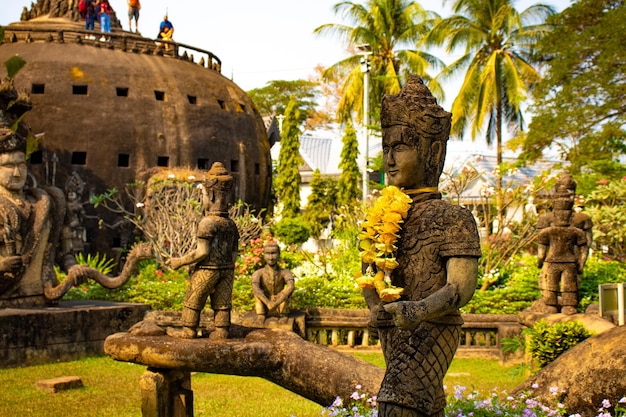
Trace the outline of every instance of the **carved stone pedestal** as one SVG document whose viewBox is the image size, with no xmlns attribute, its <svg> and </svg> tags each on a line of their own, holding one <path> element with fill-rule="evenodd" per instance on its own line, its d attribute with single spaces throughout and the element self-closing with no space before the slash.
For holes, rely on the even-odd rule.
<svg viewBox="0 0 626 417">
<path fill-rule="evenodd" d="M 193 394 L 191 386 L 190 372 L 186 371 L 148 368 L 140 379 L 139 384 L 141 389 L 142 401 L 142 417 L 193 417 Z"/>
</svg>

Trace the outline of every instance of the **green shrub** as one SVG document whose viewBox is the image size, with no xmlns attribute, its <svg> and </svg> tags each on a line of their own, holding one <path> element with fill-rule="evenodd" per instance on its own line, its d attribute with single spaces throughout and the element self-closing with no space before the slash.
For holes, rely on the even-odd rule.
<svg viewBox="0 0 626 417">
<path fill-rule="evenodd" d="M 254 297 L 251 282 L 251 275 L 246 275 L 244 276 L 236 277 L 233 287 L 232 302 L 233 310 L 241 312 L 252 311 L 254 310 Z"/>
<path fill-rule="evenodd" d="M 626 282 L 626 264 L 622 262 L 611 260 L 603 260 L 595 256 L 590 258 L 586 264 L 583 272 L 579 290 L 579 311 L 584 311 L 585 308 L 591 304 L 598 303 L 598 288 L 599 284 L 616 283 Z"/>
<path fill-rule="evenodd" d="M 154 261 L 145 261 L 141 264 L 138 275 L 128 284 L 129 288 L 128 293 L 130 302 L 149 304 L 153 310 L 182 310 L 182 306 L 188 282 L 188 273 L 186 269 L 182 268 L 177 270 L 163 269 Z"/>
<path fill-rule="evenodd" d="M 304 309 L 313 307 L 347 309 L 364 308 L 367 307 L 361 291 L 356 285 L 354 279 L 338 278 L 330 280 L 320 276 L 306 276 L 296 280 L 294 293 L 292 297 L 292 309 Z"/>
<path fill-rule="evenodd" d="M 591 333 L 579 322 L 575 321 L 559 323 L 552 325 L 548 324 L 545 320 L 540 320 L 531 328 L 523 330 L 522 335 L 530 337 L 528 348 L 529 352 L 541 368 L 546 366 L 567 350 L 591 336 Z"/>
<path fill-rule="evenodd" d="M 282 242 L 288 245 L 299 245 L 307 241 L 311 234 L 305 221 L 300 217 L 296 217 L 294 218 L 284 218 L 272 227 L 272 234 Z"/>
<path fill-rule="evenodd" d="M 538 283 L 540 270 L 536 265 L 536 257 L 529 255 L 523 255 L 517 257 L 506 265 L 505 270 L 501 275 L 507 279 L 499 286 L 490 288 L 484 291 L 476 291 L 472 299 L 467 305 L 462 308 L 462 312 L 468 314 L 516 314 L 528 307 L 535 301 L 540 298 L 540 292 L 538 288 Z"/>
</svg>

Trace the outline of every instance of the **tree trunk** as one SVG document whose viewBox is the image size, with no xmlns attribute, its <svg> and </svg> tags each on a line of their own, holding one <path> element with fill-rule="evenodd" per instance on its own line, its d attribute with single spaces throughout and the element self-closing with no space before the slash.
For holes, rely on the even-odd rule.
<svg viewBox="0 0 626 417">
<path fill-rule="evenodd" d="M 237 337 L 225 340 L 193 339 L 178 339 L 163 335 L 157 336 L 141 336 L 128 333 L 118 333 L 107 337 L 104 347 L 105 353 L 115 360 L 136 363 L 159 369 L 169 369 L 246 376 L 262 377 L 323 406 L 330 406 L 338 395 L 346 401 L 354 391 L 357 384 L 362 386 L 361 391 L 370 395 L 377 395 L 384 373 L 384 369 L 327 347 L 308 342 L 290 331 L 275 329 L 253 330 L 231 325 L 231 334 Z"/>
</svg>

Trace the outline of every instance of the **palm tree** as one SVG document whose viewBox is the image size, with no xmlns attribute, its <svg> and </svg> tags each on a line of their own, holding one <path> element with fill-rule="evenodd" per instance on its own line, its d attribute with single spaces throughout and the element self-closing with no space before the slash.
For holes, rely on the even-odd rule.
<svg viewBox="0 0 626 417">
<path fill-rule="evenodd" d="M 516 131 L 524 128 L 521 106 L 530 91 L 540 78 L 540 73 L 532 64 L 537 41 L 550 31 L 551 27 L 545 23 L 547 17 L 555 13 L 554 7 L 541 4 L 533 5 L 519 13 L 514 7 L 515 0 L 455 0 L 452 8 L 453 16 L 437 21 L 424 41 L 426 45 L 445 45 L 446 53 L 452 53 L 460 48 L 465 50 L 464 54 L 445 68 L 436 78 L 443 80 L 450 79 L 465 71 L 465 76 L 459 92 L 452 105 L 453 121 L 451 135 L 462 138 L 469 124 L 473 141 L 487 124 L 486 138 L 487 144 L 491 145 L 495 137 L 498 166 L 502 161 L 502 131 L 505 122 Z"/>
<path fill-rule="evenodd" d="M 409 73 L 418 74 L 427 81 L 431 80 L 426 71 L 432 66 L 436 68 L 443 67 L 442 62 L 433 55 L 414 49 L 416 45 L 429 30 L 428 22 L 438 16 L 433 12 L 426 11 L 416 2 L 404 0 L 369 0 L 362 4 L 346 1 L 339 2 L 334 7 L 335 13 L 344 16 L 353 26 L 346 24 L 325 24 L 315 29 L 314 33 L 318 35 L 333 35 L 345 42 L 348 49 L 354 51 L 360 45 L 369 45 L 371 52 L 369 59 L 371 69 L 370 106 L 373 115 L 377 114 L 383 94 L 394 94 L 400 92 L 402 80 Z M 360 67 L 361 56 L 354 54 L 330 67 L 323 74 L 326 79 L 344 79 L 341 98 L 338 107 L 338 118 L 343 121 L 350 119 L 351 113 L 356 113 L 356 120 L 360 122 L 363 115 L 363 73 Z M 441 93 L 441 89 L 431 84 L 432 90 Z"/>
</svg>

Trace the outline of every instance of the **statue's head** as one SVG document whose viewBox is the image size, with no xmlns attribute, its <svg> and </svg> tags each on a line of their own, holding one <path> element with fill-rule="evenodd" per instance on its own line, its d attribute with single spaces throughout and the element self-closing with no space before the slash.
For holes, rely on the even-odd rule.
<svg viewBox="0 0 626 417">
<path fill-rule="evenodd" d="M 205 174 L 205 178 L 203 182 L 203 192 L 210 202 L 214 202 L 218 200 L 224 204 L 229 204 L 228 197 L 233 186 L 234 180 L 221 162 L 214 162 L 210 170 Z"/>
<path fill-rule="evenodd" d="M 264 258 L 267 264 L 273 266 L 277 264 L 280 257 L 280 247 L 277 241 L 273 240 L 268 240 L 264 245 Z"/>
<path fill-rule="evenodd" d="M 559 210 L 572 210 L 575 202 L 575 193 L 577 185 L 568 171 L 563 171 L 556 182 L 554 187 L 553 208 L 555 212 Z"/>
<path fill-rule="evenodd" d="M 408 80 L 398 95 L 387 95 L 383 98 L 381 110 L 381 125 L 383 129 L 383 161 L 388 178 L 390 184 L 407 189 L 414 189 L 437 186 L 445 161 L 446 147 L 451 125 L 451 114 L 438 105 L 430 91 L 419 77 L 412 75 Z"/>
<path fill-rule="evenodd" d="M 26 139 L 6 126 L 0 126 L 0 187 L 10 192 L 21 192 L 25 185 L 27 177 L 26 156 L 25 157 L 26 147 Z"/>
</svg>

